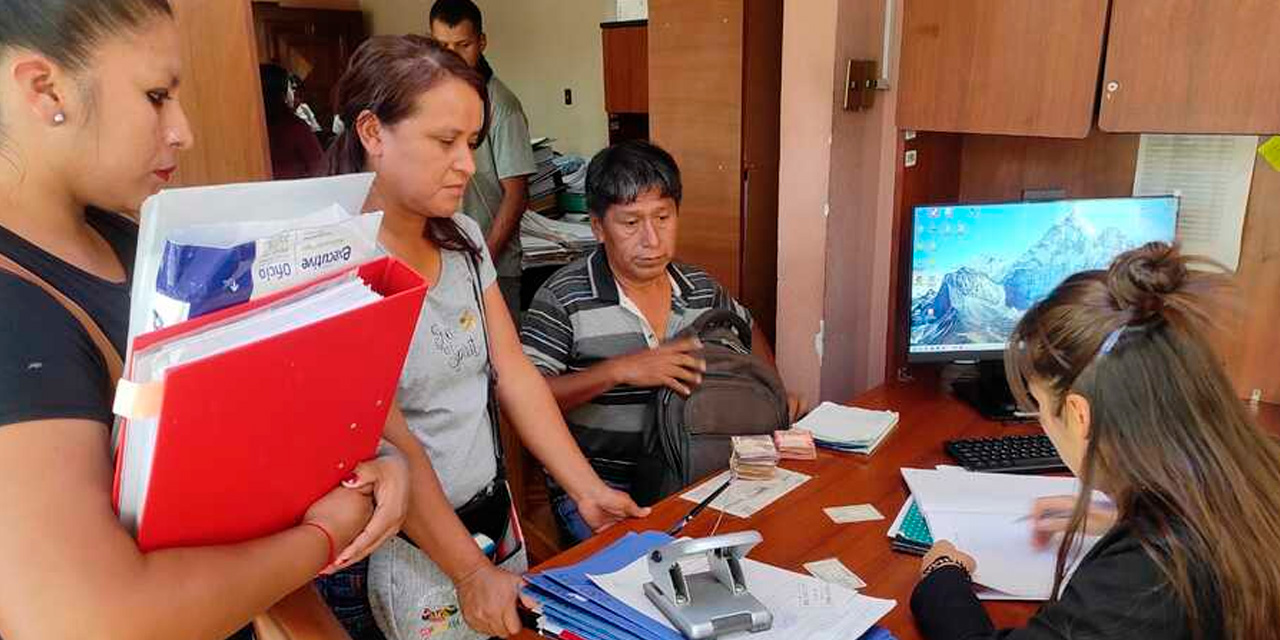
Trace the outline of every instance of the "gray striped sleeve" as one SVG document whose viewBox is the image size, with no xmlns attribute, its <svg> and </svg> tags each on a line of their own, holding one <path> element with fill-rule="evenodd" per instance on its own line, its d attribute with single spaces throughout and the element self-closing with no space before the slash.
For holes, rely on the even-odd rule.
<svg viewBox="0 0 1280 640">
<path fill-rule="evenodd" d="M 536 294 L 529 309 L 524 313 L 520 334 L 524 353 L 545 376 L 556 376 L 565 373 L 574 343 L 573 329 L 567 311 L 549 287 L 543 286 Z"/>
</svg>

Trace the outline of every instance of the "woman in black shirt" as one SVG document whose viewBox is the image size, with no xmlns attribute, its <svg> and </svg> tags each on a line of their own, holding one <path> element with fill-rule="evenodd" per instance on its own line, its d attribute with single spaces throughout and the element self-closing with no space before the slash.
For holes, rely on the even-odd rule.
<svg viewBox="0 0 1280 640">
<path fill-rule="evenodd" d="M 337 488 L 310 507 L 305 525 L 242 544 L 141 553 L 111 509 L 112 466 L 109 451 L 111 381 L 102 352 L 79 321 L 46 291 L 8 272 L 0 270 L 0 567 L 0 635 L 9 640 L 79 638 L 223 638 L 349 552 L 354 556 L 395 528 L 403 514 L 407 480 L 403 462 L 394 457 L 361 465 L 358 490 Z M 119 355 L 125 351 L 129 282 L 138 227 L 113 211 L 132 212 L 171 178 L 179 151 L 191 146 L 191 133 L 177 98 L 181 64 L 178 34 L 168 0 L 0 0 L 0 254 L 51 285 L 85 310 Z M 384 516 L 370 524 L 374 483 Z M 344 550 L 368 526 L 357 548 Z"/>
<path fill-rule="evenodd" d="M 922 577 L 910 602 L 919 627 L 929 640 L 1002 638 L 1015 639 L 1272 639 L 1280 626 L 1280 447 L 1252 423 L 1214 353 L 1206 331 L 1212 292 L 1229 282 L 1224 276 L 1188 269 L 1192 261 L 1168 245 L 1156 243 L 1120 255 L 1107 271 L 1084 272 L 1071 277 L 1025 314 L 1011 338 L 1006 364 L 1011 386 L 1029 407 L 1038 407 L 1045 431 L 1082 483 L 1060 545 L 1054 591 L 1059 596 L 1043 607 L 1025 628 L 997 631 L 974 596 L 969 579 L 974 560 L 947 542 L 939 542 L 922 562 Z M 1101 522 L 1089 498 L 1095 488 L 1108 494 L 1116 504 L 1115 523 L 1081 561 L 1069 580 L 1064 579 L 1074 545 Z"/>
</svg>

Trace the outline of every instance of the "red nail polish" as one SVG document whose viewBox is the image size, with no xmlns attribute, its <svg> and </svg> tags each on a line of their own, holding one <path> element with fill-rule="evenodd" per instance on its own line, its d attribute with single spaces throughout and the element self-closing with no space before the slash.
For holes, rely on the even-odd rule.
<svg viewBox="0 0 1280 640">
<path fill-rule="evenodd" d="M 352 473 L 342 480 L 343 484 L 354 484 L 358 481 L 358 477 L 355 473 Z"/>
</svg>

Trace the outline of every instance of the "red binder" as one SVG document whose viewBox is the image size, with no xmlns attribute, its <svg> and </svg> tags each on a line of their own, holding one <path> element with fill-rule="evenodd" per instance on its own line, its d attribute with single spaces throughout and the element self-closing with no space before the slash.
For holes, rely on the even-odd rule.
<svg viewBox="0 0 1280 640">
<path fill-rule="evenodd" d="M 313 502 L 338 485 L 358 463 L 374 456 L 427 289 L 421 276 L 391 257 L 382 259 L 254 301 L 138 337 L 133 346 L 134 352 L 277 301 L 321 282 L 354 271 L 383 298 L 372 304 L 214 356 L 169 369 L 165 377 L 158 432 L 148 490 L 136 536 L 140 550 L 232 543 L 272 534 L 296 525 Z M 117 453 L 115 500 L 118 511 L 122 457 L 123 445 Z"/>
</svg>

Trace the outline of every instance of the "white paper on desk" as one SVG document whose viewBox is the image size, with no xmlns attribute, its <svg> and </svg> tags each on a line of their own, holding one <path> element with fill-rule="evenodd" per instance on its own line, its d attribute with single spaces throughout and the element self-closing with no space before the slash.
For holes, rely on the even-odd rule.
<svg viewBox="0 0 1280 640">
<path fill-rule="evenodd" d="M 796 428 L 810 430 L 816 439 L 844 443 L 857 443 L 870 444 L 882 438 L 898 422 L 899 416 L 895 411 L 879 411 L 841 405 L 827 401 L 821 404 L 795 424 Z"/>
<path fill-rule="evenodd" d="M 771 629 L 759 633 L 737 632 L 722 637 L 756 640 L 843 640 L 859 637 L 896 606 L 896 601 L 868 597 L 808 576 L 749 559 L 744 559 L 741 564 L 749 592 L 768 608 L 774 617 Z M 598 586 L 634 609 L 670 628 L 675 628 L 643 592 L 643 584 L 652 581 L 645 556 L 615 573 L 590 577 Z M 706 572 L 709 568 L 705 557 L 695 557 L 680 563 L 686 573 Z"/>
<path fill-rule="evenodd" d="M 1020 599 L 1043 600 L 1050 598 L 1056 563 L 1056 545 L 1039 550 L 1033 546 L 1029 520 L 1025 519 L 1037 498 L 1078 493 L 1080 483 L 1074 478 L 1051 477 L 914 469 L 903 468 L 902 474 L 928 523 L 934 540 L 948 540 L 973 557 L 977 565 L 973 576 L 974 582 L 1001 594 L 985 594 L 984 599 Z M 1081 559 L 1099 538 L 1086 537 L 1074 556 L 1073 561 Z M 1106 501 L 1104 494 L 1095 492 L 1094 501 Z"/>
<path fill-rule="evenodd" d="M 143 205 L 134 267 L 128 340 L 131 345 L 136 336 L 146 332 L 148 313 L 154 306 L 152 299 L 166 240 L 176 230 L 204 224 L 218 224 L 301 218 L 335 204 L 352 213 L 361 213 L 374 177 L 372 172 L 325 178 L 250 183 L 164 190 L 146 200 Z"/>
<path fill-rule="evenodd" d="M 741 518 L 749 517 L 809 480 L 810 476 L 779 467 L 771 480 L 734 480 L 727 490 L 707 506 Z M 699 503 L 730 479 L 731 471 L 726 471 L 681 495 L 683 500 Z"/>
</svg>

